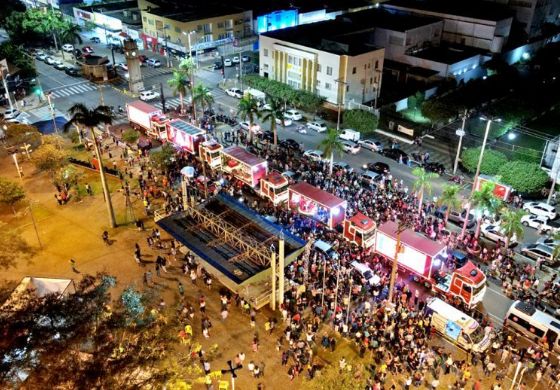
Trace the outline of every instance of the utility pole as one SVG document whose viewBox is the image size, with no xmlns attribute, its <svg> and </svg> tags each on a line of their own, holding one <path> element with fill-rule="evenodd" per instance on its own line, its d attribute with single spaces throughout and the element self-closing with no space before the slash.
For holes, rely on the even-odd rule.
<svg viewBox="0 0 560 390">
<path fill-rule="evenodd" d="M 391 273 L 389 289 L 388 304 L 391 305 L 393 300 L 394 295 L 396 278 L 398 269 L 398 256 L 402 249 L 401 240 L 401 233 L 410 227 L 411 223 L 407 221 L 399 221 L 396 233 L 396 242 L 395 253 L 392 266 Z"/>
<path fill-rule="evenodd" d="M 465 134 L 465 126 L 467 117 L 467 113 L 468 111 L 466 108 L 463 117 L 461 129 L 457 130 L 455 134 L 459 136 L 459 141 L 457 149 L 456 157 L 454 163 L 453 171 L 453 175 L 455 175 L 458 167 L 458 163 L 459 161 L 462 144 L 462 141 Z"/>
<path fill-rule="evenodd" d="M 10 108 L 13 112 L 14 107 L 12 101 L 11 95 L 9 91 L 8 86 L 6 81 L 6 77 L 9 72 L 8 66 L 7 63 L 7 59 L 6 61 L 5 59 L 0 61 L 0 70 L 2 78 L 3 85 L 5 92 L 5 94 L 8 100 Z"/>
<path fill-rule="evenodd" d="M 55 131 L 55 132 L 58 136 L 58 129 L 55 116 L 54 107 L 51 101 L 51 98 L 52 92 L 50 92 L 46 95 L 47 97 L 47 99 L 51 113 L 51 115 L 53 123 L 53 127 Z"/>
<path fill-rule="evenodd" d="M 276 309 L 276 293 L 277 295 L 276 286 L 276 253 L 272 251 L 271 256 L 271 283 L 272 287 L 271 300 L 271 308 L 274 312 Z"/>
<path fill-rule="evenodd" d="M 163 113 L 166 113 L 166 101 L 164 95 L 163 84 L 164 83 L 160 82 L 160 96 L 162 105 L 162 109 Z"/>
<path fill-rule="evenodd" d="M 337 98 L 338 106 L 337 119 L 337 123 L 336 130 L 338 131 L 340 130 L 341 112 L 341 107 L 344 99 L 345 93 L 345 89 L 343 88 L 341 92 L 341 84 L 345 86 L 349 84 L 348 83 L 340 79 L 336 79 L 335 81 L 337 84 Z"/>
<path fill-rule="evenodd" d="M 284 291 L 285 277 L 284 273 L 285 263 L 285 256 L 284 252 L 285 246 L 284 234 L 281 230 L 279 240 L 279 270 L 278 274 L 279 280 L 279 296 L 278 303 L 281 304 L 284 302 Z"/>
</svg>

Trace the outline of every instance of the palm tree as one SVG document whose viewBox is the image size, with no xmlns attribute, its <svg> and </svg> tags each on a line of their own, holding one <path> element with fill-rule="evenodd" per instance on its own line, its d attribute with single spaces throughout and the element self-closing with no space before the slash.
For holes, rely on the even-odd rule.
<svg viewBox="0 0 560 390">
<path fill-rule="evenodd" d="M 193 95 L 193 102 L 195 102 L 201 106 L 203 113 L 206 109 L 210 109 L 214 102 L 214 98 L 209 88 L 201 84 L 196 86 L 192 91 Z"/>
<path fill-rule="evenodd" d="M 64 27 L 60 34 L 60 39 L 62 43 L 66 43 L 73 44 L 77 43 L 82 44 L 82 39 L 80 35 L 82 28 L 78 25 L 71 23 L 67 23 Z"/>
<path fill-rule="evenodd" d="M 184 107 L 184 97 L 189 89 L 191 84 L 189 79 L 186 74 L 178 71 L 173 71 L 173 76 L 171 79 L 167 80 L 167 84 L 173 89 L 174 94 L 179 94 L 180 99 L 181 111 L 183 113 L 185 112 Z"/>
<path fill-rule="evenodd" d="M 334 159 L 334 154 L 336 153 L 340 155 L 344 152 L 343 145 L 340 140 L 338 132 L 336 129 L 328 129 L 325 138 L 320 142 L 318 146 L 324 153 L 329 159 L 329 174 L 332 175 Z"/>
<path fill-rule="evenodd" d="M 253 130 L 252 130 L 255 119 L 260 117 L 260 113 L 258 109 L 258 102 L 252 95 L 248 95 L 239 100 L 238 106 L 238 110 L 237 115 L 241 117 L 241 119 L 249 121 L 249 142 L 252 143 Z"/>
<path fill-rule="evenodd" d="M 442 194 L 438 200 L 438 205 L 446 207 L 445 215 L 444 220 L 445 225 L 447 225 L 449 215 L 450 211 L 457 210 L 461 209 L 461 201 L 459 195 L 461 189 L 458 185 L 454 184 L 447 184 L 443 186 Z"/>
<path fill-rule="evenodd" d="M 560 245 L 555 245 L 551 255 L 550 262 L 551 265 L 555 263 L 556 261 L 560 256 Z M 554 233 L 553 234 L 551 237 L 553 240 L 560 240 L 560 231 L 558 231 Z"/>
<path fill-rule="evenodd" d="M 193 90 L 195 86 L 194 80 L 194 76 L 196 71 L 196 65 L 192 57 L 188 57 L 184 59 L 179 63 L 179 71 L 185 75 L 190 81 L 190 88 L 192 107 L 193 113 L 193 117 L 196 121 L 196 112 L 194 99 Z"/>
<path fill-rule="evenodd" d="M 265 122 L 270 121 L 270 127 L 273 133 L 273 138 L 274 146 L 277 147 L 277 120 L 280 119 L 283 126 L 284 124 L 284 105 L 277 99 L 268 96 L 267 99 L 270 107 L 266 108 L 262 111 L 263 115 L 262 119 L 264 123 Z"/>
<path fill-rule="evenodd" d="M 427 172 L 423 167 L 417 167 L 412 170 L 412 174 L 417 177 L 413 184 L 413 189 L 418 192 L 418 204 L 419 214 L 421 214 L 424 194 L 426 192 L 429 194 L 432 190 L 432 180 L 440 176 L 436 173 L 432 172 Z"/>
<path fill-rule="evenodd" d="M 500 201 L 494 194 L 494 183 L 486 182 L 482 184 L 481 188 L 473 193 L 470 199 L 470 205 L 467 209 L 467 216 L 471 209 L 476 209 L 479 211 L 479 215 L 477 219 L 477 224 L 475 234 L 475 238 L 479 237 L 482 219 L 485 211 L 491 214 L 496 213 L 500 208 Z M 464 229 L 467 227 L 465 222 Z M 466 217 L 466 222 L 469 221 Z"/>
<path fill-rule="evenodd" d="M 94 129 L 101 124 L 112 124 L 111 108 L 107 106 L 98 106 L 93 109 L 87 108 L 84 104 L 78 103 L 72 106 L 68 111 L 72 116 L 68 123 L 64 126 L 65 133 L 73 124 L 77 124 L 86 128 L 90 131 L 93 141 L 99 165 L 99 170 L 102 187 L 109 217 L 110 225 L 112 228 L 116 227 L 116 220 L 106 179 L 103 165 L 102 156 Z"/>
<path fill-rule="evenodd" d="M 501 213 L 501 228 L 503 233 L 506 237 L 505 248 L 508 248 L 511 238 L 515 235 L 519 239 L 523 238 L 524 232 L 523 225 L 521 222 L 522 217 L 527 213 L 523 210 L 514 210 L 504 207 Z"/>
</svg>

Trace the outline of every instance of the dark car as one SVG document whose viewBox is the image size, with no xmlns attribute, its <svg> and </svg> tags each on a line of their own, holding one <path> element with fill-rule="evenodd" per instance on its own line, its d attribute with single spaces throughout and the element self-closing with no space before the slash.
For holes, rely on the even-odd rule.
<svg viewBox="0 0 560 390">
<path fill-rule="evenodd" d="M 384 149 L 379 153 L 386 157 L 393 160 L 398 161 L 399 161 L 402 156 L 402 159 L 403 163 L 406 163 L 408 160 L 408 155 L 403 151 L 399 149 Z"/>
<path fill-rule="evenodd" d="M 95 36 L 93 37 L 91 37 L 90 40 L 91 42 L 96 43 L 100 43 L 100 38 Z"/>
<path fill-rule="evenodd" d="M 282 148 L 300 150 L 300 144 L 296 141 L 292 139 L 286 139 L 279 142 L 279 146 Z"/>
<path fill-rule="evenodd" d="M 364 169 L 374 172 L 378 174 L 387 174 L 390 172 L 390 168 L 388 164 L 381 162 L 373 162 L 371 163 L 367 163 L 364 167 Z"/>
<path fill-rule="evenodd" d="M 445 168 L 443 164 L 436 162 L 428 162 L 423 165 L 424 169 L 427 171 L 436 173 L 441 176 L 445 173 Z"/>
<path fill-rule="evenodd" d="M 76 77 L 81 75 L 81 73 L 79 69 L 71 66 L 69 66 L 65 68 L 65 72 L 66 74 L 71 76 Z"/>
<path fill-rule="evenodd" d="M 222 67 L 224 67 L 222 62 L 220 61 L 214 63 L 213 68 L 215 70 L 219 70 L 224 68 Z"/>
<path fill-rule="evenodd" d="M 266 131 L 264 131 L 261 135 L 257 136 L 262 140 L 264 141 L 265 140 L 269 142 L 270 143 L 274 142 L 274 134 L 272 131 L 268 130 Z"/>
</svg>

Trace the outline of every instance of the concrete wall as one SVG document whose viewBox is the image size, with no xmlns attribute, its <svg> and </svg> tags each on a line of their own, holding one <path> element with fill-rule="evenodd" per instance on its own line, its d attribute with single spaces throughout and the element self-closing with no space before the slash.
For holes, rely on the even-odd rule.
<svg viewBox="0 0 560 390">
<path fill-rule="evenodd" d="M 348 91 L 346 92 L 344 100 L 347 101 L 352 100 L 363 103 L 373 100 L 377 97 L 378 90 L 381 86 L 382 80 L 382 73 L 384 57 L 384 49 L 378 50 L 352 57 L 348 57 L 348 68 L 345 76 L 345 80 L 349 85 Z"/>
</svg>

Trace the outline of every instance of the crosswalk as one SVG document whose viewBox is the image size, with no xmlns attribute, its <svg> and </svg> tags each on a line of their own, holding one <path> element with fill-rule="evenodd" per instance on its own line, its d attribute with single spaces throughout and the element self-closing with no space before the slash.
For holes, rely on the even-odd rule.
<svg viewBox="0 0 560 390">
<path fill-rule="evenodd" d="M 141 68 L 141 71 L 143 79 L 146 79 L 154 77 L 163 75 L 170 74 L 173 72 L 173 68 L 168 68 L 164 66 L 163 66 L 159 68 L 155 68 L 146 66 Z"/>
<path fill-rule="evenodd" d="M 50 90 L 51 96 L 57 98 L 64 98 L 73 95 L 86 93 L 91 92 L 97 90 L 97 86 L 88 81 L 82 83 L 70 85 Z"/>
<path fill-rule="evenodd" d="M 166 101 L 166 109 L 171 109 L 171 110 L 175 109 L 180 106 L 180 100 L 179 96 L 174 98 L 166 98 L 165 103 Z M 161 110 L 163 108 L 160 100 L 158 100 L 156 104 L 155 100 L 154 103 L 149 103 Z"/>
</svg>

